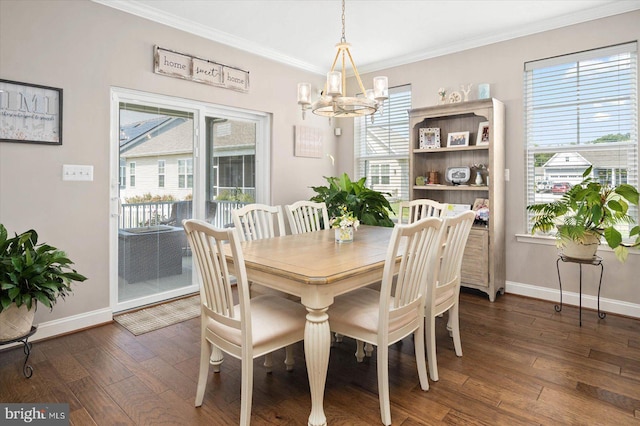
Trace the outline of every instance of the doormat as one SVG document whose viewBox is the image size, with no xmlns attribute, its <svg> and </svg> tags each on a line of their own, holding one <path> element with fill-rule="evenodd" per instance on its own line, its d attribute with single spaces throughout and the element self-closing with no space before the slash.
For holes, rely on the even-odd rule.
<svg viewBox="0 0 640 426">
<path fill-rule="evenodd" d="M 132 312 L 114 316 L 114 320 L 120 324 L 133 334 L 137 336 L 152 331 L 156 330 L 184 321 L 200 316 L 200 295 L 180 299 Z"/>
</svg>

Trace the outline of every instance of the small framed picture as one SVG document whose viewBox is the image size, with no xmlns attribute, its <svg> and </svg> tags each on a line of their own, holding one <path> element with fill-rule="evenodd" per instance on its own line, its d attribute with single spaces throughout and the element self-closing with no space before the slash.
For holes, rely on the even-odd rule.
<svg viewBox="0 0 640 426">
<path fill-rule="evenodd" d="M 448 138 L 447 147 L 463 147 L 469 145 L 469 132 L 468 131 L 464 132 L 456 132 L 448 133 Z"/>
<path fill-rule="evenodd" d="M 419 137 L 420 145 L 420 149 L 432 149 L 441 147 L 440 140 L 440 128 L 419 128 L 420 134 L 420 139 Z"/>
<path fill-rule="evenodd" d="M 479 125 L 477 134 L 476 145 L 489 145 L 489 139 L 490 135 L 489 122 L 480 122 Z"/>
<path fill-rule="evenodd" d="M 473 205 L 472 210 L 477 211 L 482 208 L 488 208 L 489 206 L 489 200 L 487 199 L 480 198 L 476 198 Z"/>
</svg>

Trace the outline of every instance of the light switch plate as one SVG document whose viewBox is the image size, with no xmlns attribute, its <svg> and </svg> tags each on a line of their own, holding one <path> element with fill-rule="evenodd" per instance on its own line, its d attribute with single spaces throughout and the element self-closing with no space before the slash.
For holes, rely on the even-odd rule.
<svg viewBox="0 0 640 426">
<path fill-rule="evenodd" d="M 93 165 L 63 165 L 62 178 L 63 181 L 93 181 Z"/>
</svg>

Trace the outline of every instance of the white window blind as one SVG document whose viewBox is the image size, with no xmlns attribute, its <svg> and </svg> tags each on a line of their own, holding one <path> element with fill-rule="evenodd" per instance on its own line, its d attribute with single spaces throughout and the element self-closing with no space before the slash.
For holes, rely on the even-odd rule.
<svg viewBox="0 0 640 426">
<path fill-rule="evenodd" d="M 409 196 L 409 175 L 408 171 L 409 157 L 409 119 L 407 111 L 411 108 L 411 85 L 405 85 L 389 89 L 389 98 L 384 103 L 382 111 L 375 114 L 373 124 L 370 116 L 355 119 L 354 145 L 355 171 L 355 179 L 366 177 L 366 185 L 373 190 L 391 193 L 391 201 L 408 200 Z"/>
<path fill-rule="evenodd" d="M 525 63 L 524 75 L 525 126 L 527 157 L 527 204 L 550 201 L 562 196 L 563 184 L 573 185 L 582 181 L 582 174 L 589 166 L 593 166 L 593 176 L 602 182 L 616 185 L 624 182 L 638 187 L 638 136 L 637 43 L 633 42 Z M 637 209 L 632 212 L 637 218 Z"/>
</svg>

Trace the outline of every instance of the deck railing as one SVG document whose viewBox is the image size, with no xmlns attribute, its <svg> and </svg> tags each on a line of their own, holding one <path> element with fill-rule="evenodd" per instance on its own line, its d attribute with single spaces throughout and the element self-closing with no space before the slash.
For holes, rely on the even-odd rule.
<svg viewBox="0 0 640 426">
<path fill-rule="evenodd" d="M 153 202 L 129 204 L 122 204 L 119 219 L 119 225 L 120 229 L 153 226 L 165 224 L 169 224 L 173 226 L 181 226 L 182 219 L 187 219 L 192 217 L 191 201 L 169 201 L 167 202 Z M 232 226 L 232 220 L 231 211 L 241 207 L 250 203 L 231 201 L 211 201 L 207 203 L 206 221 L 219 228 Z"/>
</svg>

